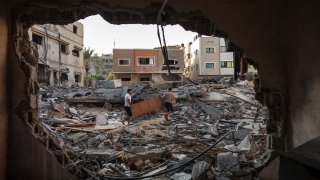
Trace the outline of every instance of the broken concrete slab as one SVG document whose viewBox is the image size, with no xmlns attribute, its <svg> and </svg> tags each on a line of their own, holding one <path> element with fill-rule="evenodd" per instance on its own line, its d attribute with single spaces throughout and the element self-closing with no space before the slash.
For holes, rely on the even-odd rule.
<svg viewBox="0 0 320 180">
<path fill-rule="evenodd" d="M 78 143 L 83 140 L 87 138 L 88 137 L 87 133 L 73 133 L 75 134 L 68 135 L 67 138 L 68 139 L 73 141 L 73 143 Z"/>
<path fill-rule="evenodd" d="M 225 153 L 219 153 L 217 156 L 217 167 L 218 171 L 223 172 L 236 172 L 240 171 L 240 165 L 238 159 L 238 155 L 237 153 L 227 152 Z"/>
<path fill-rule="evenodd" d="M 189 174 L 182 172 L 180 173 L 175 173 L 174 175 L 170 176 L 171 179 L 178 180 L 190 180 L 192 176 Z"/>
<path fill-rule="evenodd" d="M 107 89 L 112 89 L 122 87 L 122 85 L 121 80 L 117 79 L 118 80 L 103 80 L 99 81 L 99 87 Z"/>
<path fill-rule="evenodd" d="M 192 175 L 191 175 L 193 180 L 204 179 L 205 179 L 206 173 L 207 168 L 208 170 L 209 164 L 207 162 L 203 161 L 200 161 L 196 162 L 193 166 L 192 171 Z"/>
<path fill-rule="evenodd" d="M 107 125 L 108 125 L 108 120 L 104 114 L 98 114 L 95 119 L 96 121 L 96 125 L 100 126 Z"/>
</svg>

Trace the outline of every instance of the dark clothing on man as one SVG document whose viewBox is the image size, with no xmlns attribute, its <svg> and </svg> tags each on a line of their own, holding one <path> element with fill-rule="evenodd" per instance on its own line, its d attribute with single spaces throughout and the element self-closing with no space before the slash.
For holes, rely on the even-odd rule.
<svg viewBox="0 0 320 180">
<path fill-rule="evenodd" d="M 165 102 L 165 106 L 168 112 L 172 112 L 173 111 L 173 107 L 172 103 L 168 102 Z"/>
<path fill-rule="evenodd" d="M 125 110 L 127 113 L 127 115 L 131 117 L 132 116 L 132 112 L 130 107 L 125 106 Z"/>
</svg>

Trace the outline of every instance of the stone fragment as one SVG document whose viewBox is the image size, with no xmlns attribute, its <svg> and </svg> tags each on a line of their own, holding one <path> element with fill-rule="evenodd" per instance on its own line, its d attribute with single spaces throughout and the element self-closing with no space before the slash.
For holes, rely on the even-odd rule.
<svg viewBox="0 0 320 180">
<path fill-rule="evenodd" d="M 235 172 L 240 171 L 240 165 L 238 159 L 238 154 L 236 153 L 227 152 L 225 153 L 219 153 L 217 156 L 217 165 L 218 171 L 223 172 L 229 171 L 230 172 Z"/>
<path fill-rule="evenodd" d="M 133 165 L 133 168 L 138 171 L 142 169 L 143 165 L 143 161 L 140 159 L 136 161 L 135 161 Z"/>
<path fill-rule="evenodd" d="M 206 173 L 207 168 L 208 170 L 209 164 L 207 162 L 203 161 L 200 161 L 196 162 L 193 166 L 192 171 L 192 175 L 191 175 L 193 180 L 196 180 L 205 179 Z"/>
<path fill-rule="evenodd" d="M 77 143 L 87 138 L 88 137 L 87 133 L 76 133 L 69 135 L 67 138 L 75 143 Z"/>
<path fill-rule="evenodd" d="M 106 115 L 100 114 L 98 114 L 95 119 L 96 119 L 96 125 L 108 125 L 108 119 L 104 116 Z"/>
<path fill-rule="evenodd" d="M 146 166 L 150 165 L 151 161 L 149 159 L 144 161 L 144 165 Z"/>
<path fill-rule="evenodd" d="M 176 173 L 170 177 L 171 179 L 178 180 L 190 180 L 191 179 L 191 175 L 189 174 L 187 174 L 183 172 L 179 173 Z"/>
<path fill-rule="evenodd" d="M 76 109 L 74 108 L 69 108 L 69 112 L 75 115 L 79 114 L 78 113 Z"/>
<path fill-rule="evenodd" d="M 209 134 L 207 134 L 202 137 L 206 139 L 211 139 L 213 137 Z"/>
</svg>

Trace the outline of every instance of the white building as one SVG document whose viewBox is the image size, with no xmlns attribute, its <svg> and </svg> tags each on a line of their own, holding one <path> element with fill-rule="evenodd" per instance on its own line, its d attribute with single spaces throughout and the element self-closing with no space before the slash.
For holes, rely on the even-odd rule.
<svg viewBox="0 0 320 180">
<path fill-rule="evenodd" d="M 84 82 L 85 69 L 83 55 L 83 26 L 80 22 L 76 22 L 71 24 L 65 25 L 53 25 L 49 24 L 41 25 L 36 25 L 32 26 L 29 30 L 29 34 L 30 40 L 34 42 L 33 44 L 37 47 L 39 55 L 38 70 L 38 82 L 48 85 L 63 86 L 68 87 L 72 85 L 78 85 L 83 86 Z"/>
<path fill-rule="evenodd" d="M 229 76 L 233 75 L 234 71 L 234 52 L 226 52 L 226 46 L 224 38 L 214 37 L 207 37 L 195 36 L 194 41 L 189 43 L 185 50 L 185 69 L 184 74 L 191 79 L 195 80 L 212 78 L 218 76 Z"/>
</svg>

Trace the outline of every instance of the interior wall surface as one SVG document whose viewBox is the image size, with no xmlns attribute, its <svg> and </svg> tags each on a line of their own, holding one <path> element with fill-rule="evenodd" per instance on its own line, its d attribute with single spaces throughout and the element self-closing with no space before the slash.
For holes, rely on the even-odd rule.
<svg viewBox="0 0 320 180">
<path fill-rule="evenodd" d="M 296 147 L 320 135 L 320 50 L 319 52 L 320 44 L 320 34 L 319 9 L 320 5 L 317 6 L 315 1 L 308 1 L 301 3 L 290 3 L 290 11 L 289 15 L 290 19 L 288 22 L 287 31 L 288 33 L 286 38 L 288 43 L 287 57 L 288 65 L 288 78 L 287 80 L 289 85 L 288 89 L 290 97 L 289 111 L 290 123 L 290 136 L 293 147 Z"/>
<path fill-rule="evenodd" d="M 7 144 L 8 116 L 8 112 L 7 79 L 7 65 L 8 61 L 7 57 L 8 37 L 8 24 L 6 12 L 0 5 L 0 61 L 0 115 L 1 113 L 0 120 L 0 179 L 5 179 L 6 173 L 6 166 L 7 156 L 6 158 L 7 150 Z"/>
<path fill-rule="evenodd" d="M 23 72 L 19 63 L 19 60 L 15 52 L 14 46 L 10 43 L 9 48 L 9 68 L 8 75 L 10 78 L 9 88 L 10 104 L 10 114 L 9 129 L 7 161 L 7 179 L 30 179 L 34 180 L 51 179 L 76 179 L 76 177 L 72 177 L 62 166 L 40 141 L 33 136 L 23 120 L 18 115 L 17 108 L 23 104 L 28 108 L 29 106 L 27 102 L 25 81 L 27 82 L 30 75 Z M 34 71 L 29 74 L 36 74 Z M 25 111 L 29 109 L 21 109 Z M 14 40 L 10 38 L 11 41 Z"/>
</svg>

